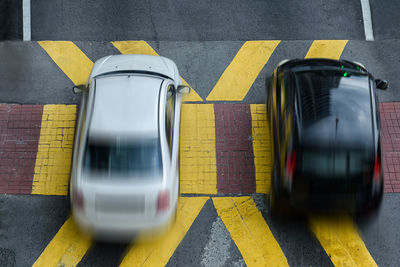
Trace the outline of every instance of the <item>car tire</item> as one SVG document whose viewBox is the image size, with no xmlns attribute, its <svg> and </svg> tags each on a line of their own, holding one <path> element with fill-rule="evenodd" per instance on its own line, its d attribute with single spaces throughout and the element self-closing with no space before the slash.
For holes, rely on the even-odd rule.
<svg viewBox="0 0 400 267">
<path fill-rule="evenodd" d="M 292 213 L 292 209 L 290 205 L 289 197 L 282 191 L 281 186 L 279 183 L 280 179 L 277 172 L 277 169 L 274 165 L 272 179 L 271 183 L 269 199 L 270 203 L 270 213 L 273 218 L 280 219 L 286 217 L 290 217 Z"/>
<path fill-rule="evenodd" d="M 379 214 L 380 209 L 383 197 L 384 190 L 383 186 L 383 182 L 379 188 L 379 192 L 368 201 L 362 207 L 358 209 L 356 213 L 357 217 L 360 217 L 364 219 L 371 220 L 377 217 Z"/>
</svg>

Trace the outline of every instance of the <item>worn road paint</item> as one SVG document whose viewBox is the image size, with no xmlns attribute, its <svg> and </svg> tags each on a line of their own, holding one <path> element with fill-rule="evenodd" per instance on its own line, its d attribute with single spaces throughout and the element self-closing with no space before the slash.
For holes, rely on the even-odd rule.
<svg viewBox="0 0 400 267">
<path fill-rule="evenodd" d="M 371 13 L 370 4 L 369 0 L 361 0 L 361 4 L 363 17 L 364 30 L 365 34 L 365 39 L 368 41 L 373 41 L 374 39 L 372 22 L 372 18 Z"/>
<path fill-rule="evenodd" d="M 280 42 L 281 41 L 247 41 L 240 49 L 232 61 L 225 70 L 220 78 L 210 93 L 207 97 L 207 101 L 242 101 L 245 97 L 259 74 Z"/>
<path fill-rule="evenodd" d="M 230 233 L 244 260 L 247 266 L 289 266 L 286 257 L 275 239 L 263 217 L 257 208 L 251 197 L 214 197 L 212 199 L 218 214 L 221 218 Z"/>
<path fill-rule="evenodd" d="M 71 41 L 38 41 L 39 45 L 43 48 L 57 65 L 75 85 L 79 85 L 86 84 L 90 73 L 93 66 L 93 62 Z"/>
<path fill-rule="evenodd" d="M 121 263 L 120 266 L 165 266 L 184 237 L 206 202 L 210 198 L 206 197 L 181 197 L 178 202 L 177 213 L 177 217 L 175 222 L 166 234 L 163 235 L 156 240 L 152 241 L 139 241 L 131 245 Z"/>
<path fill-rule="evenodd" d="M 80 262 L 82 258 L 86 253 L 92 243 L 91 238 L 79 232 L 71 216 L 63 225 L 52 240 L 47 246 L 40 256 L 33 265 L 35 267 L 44 266 L 42 267 L 63 266 L 76 266 Z"/>
<path fill-rule="evenodd" d="M 272 163 L 271 154 L 271 140 L 268 121 L 267 122 L 266 105 L 264 104 L 251 104 L 250 107 L 251 111 L 252 123 L 252 136 L 254 159 L 256 183 L 256 192 L 261 193 L 268 194 L 270 190 L 271 180 Z"/>
<path fill-rule="evenodd" d="M 42 122 L 40 131 L 40 135 L 32 185 L 32 194 L 51 195 L 67 195 L 68 191 L 72 152 L 75 128 L 76 110 L 76 105 L 44 105 L 43 109 Z"/>
<path fill-rule="evenodd" d="M 115 41 L 111 43 L 119 50 L 121 54 L 140 54 L 158 56 L 157 52 L 146 42 L 142 40 L 138 41 Z M 188 95 L 184 95 L 183 100 L 185 102 L 200 102 L 204 100 L 197 94 L 197 93 L 192 87 L 191 90 L 189 94 Z M 186 85 L 190 87 L 190 85 L 181 77 L 183 85 Z"/>
<path fill-rule="evenodd" d="M 351 218 L 346 215 L 341 216 L 313 216 L 309 218 L 311 228 L 317 238 L 335 266 L 378 266 L 370 254 L 359 234 L 356 226 Z"/>
<path fill-rule="evenodd" d="M 348 41 L 349 40 L 315 40 L 309 49 L 305 58 L 321 58 L 340 59 L 340 57 Z"/>
<path fill-rule="evenodd" d="M 216 152 L 215 147 L 215 131 L 214 108 L 212 104 L 183 104 L 181 112 L 180 161 L 180 193 L 185 194 L 217 194 Z"/>
</svg>

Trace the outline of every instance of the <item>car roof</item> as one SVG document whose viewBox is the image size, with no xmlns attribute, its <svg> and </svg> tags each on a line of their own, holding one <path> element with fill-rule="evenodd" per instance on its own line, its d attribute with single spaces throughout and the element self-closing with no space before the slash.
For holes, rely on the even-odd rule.
<svg viewBox="0 0 400 267">
<path fill-rule="evenodd" d="M 293 72 L 293 77 L 300 105 L 300 111 L 302 119 L 303 137 L 303 145 L 320 147 L 325 146 L 363 148 L 370 147 L 373 143 L 373 139 L 374 129 L 372 119 L 371 97 L 370 82 L 368 74 L 363 72 L 358 72 L 331 66 L 327 68 L 321 66 L 308 69 L 299 69 Z"/>
<path fill-rule="evenodd" d="M 98 138 L 105 137 L 117 136 L 129 138 L 154 138 L 158 137 L 158 112 L 160 89 L 163 79 L 154 76 L 144 75 L 115 75 L 111 76 L 105 76 L 95 79 L 95 86 L 93 110 L 89 127 L 89 136 Z"/>
</svg>

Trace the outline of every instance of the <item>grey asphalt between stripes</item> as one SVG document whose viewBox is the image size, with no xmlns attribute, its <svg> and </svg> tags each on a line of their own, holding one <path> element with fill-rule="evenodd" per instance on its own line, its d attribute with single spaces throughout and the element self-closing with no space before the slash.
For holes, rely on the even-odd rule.
<svg viewBox="0 0 400 267">
<path fill-rule="evenodd" d="M 27 195 L 0 195 L 0 215 L 1 219 L 0 228 L 0 262 L 24 266 L 32 265 L 66 220 L 69 213 L 68 197 L 37 196 Z M 230 237 L 226 228 L 217 216 L 211 198 L 205 205 L 169 261 L 167 266 L 210 266 L 206 263 L 215 263 L 215 266 L 243 266 L 242 257 L 236 246 Z M 282 221 L 271 220 L 269 213 L 268 202 L 264 195 L 254 194 L 253 198 L 259 210 L 266 220 L 275 238 L 284 252 L 290 266 L 332 266 L 328 256 L 310 230 L 304 218 Z M 398 204 L 400 200 L 400 194 L 390 193 L 385 194 L 379 217 L 368 221 L 364 220 L 356 221 L 363 239 L 369 251 L 379 266 L 397 266 L 400 249 L 400 227 L 398 223 L 400 216 Z M 91 250 L 84 256 L 79 266 L 109 266 L 116 265 L 123 258 L 126 244 L 114 245 L 95 243 Z M 218 249 L 214 245 L 219 245 Z M 210 252 L 214 247 L 214 251 Z"/>
<path fill-rule="evenodd" d="M 7 40 L 22 40 L 22 1 L 8 0 L 0 0 L 0 10 L 1 14 L 0 19 L 0 41 Z"/>
<path fill-rule="evenodd" d="M 252 0 L 244 1 L 238 0 L 202 1 L 170 0 L 164 1 L 152 0 L 146 1 L 134 0 L 106 1 L 108 0 L 88 1 L 71 0 L 67 2 L 60 0 L 47 1 L 43 0 L 36 0 L 32 5 L 32 40 L 82 40 L 93 41 L 126 40 L 181 41 L 224 41 L 277 39 L 281 40 L 312 39 L 347 39 L 364 40 L 364 33 L 360 1 L 350 1 L 342 0 L 330 1 L 310 0 L 306 2 L 294 0 L 281 1 L 277 0 L 261 1 Z"/>
<path fill-rule="evenodd" d="M 0 102 L 31 104 L 70 104 L 79 102 L 79 97 L 70 92 L 73 84 L 39 45 L 35 42 L 0 42 L 0 58 L 5 59 L 0 62 Z M 171 58 L 176 62 L 182 76 L 197 92 L 201 97 L 205 99 L 244 42 L 243 41 L 225 42 L 172 42 L 167 41 L 163 42 L 148 42 L 160 55 Z M 389 88 L 385 91 L 378 90 L 379 100 L 385 102 L 400 101 L 400 81 L 397 70 L 400 59 L 400 54 L 393 51 L 400 51 L 400 42 L 395 40 L 369 42 L 365 41 L 349 41 L 342 54 L 342 59 L 354 60 L 363 63 L 375 76 L 389 81 Z M 265 79 L 271 73 L 278 62 L 288 58 L 304 58 L 312 42 L 313 41 L 282 41 L 276 49 L 250 89 L 243 103 L 264 103 L 265 95 Z M 77 46 L 93 61 L 106 55 L 119 53 L 110 42 L 76 42 Z"/>
</svg>

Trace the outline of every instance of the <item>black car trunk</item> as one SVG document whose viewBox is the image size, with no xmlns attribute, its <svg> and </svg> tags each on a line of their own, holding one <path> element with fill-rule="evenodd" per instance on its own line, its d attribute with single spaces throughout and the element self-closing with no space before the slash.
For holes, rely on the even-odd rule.
<svg viewBox="0 0 400 267">
<path fill-rule="evenodd" d="M 365 151 L 360 150 L 339 148 L 329 149 L 312 149 L 308 148 L 298 152 L 296 170 L 293 180 L 292 201 L 294 206 L 320 207 L 335 206 L 344 206 L 355 207 L 357 203 L 362 203 L 367 194 L 373 172 L 371 168 L 371 156 Z"/>
</svg>

